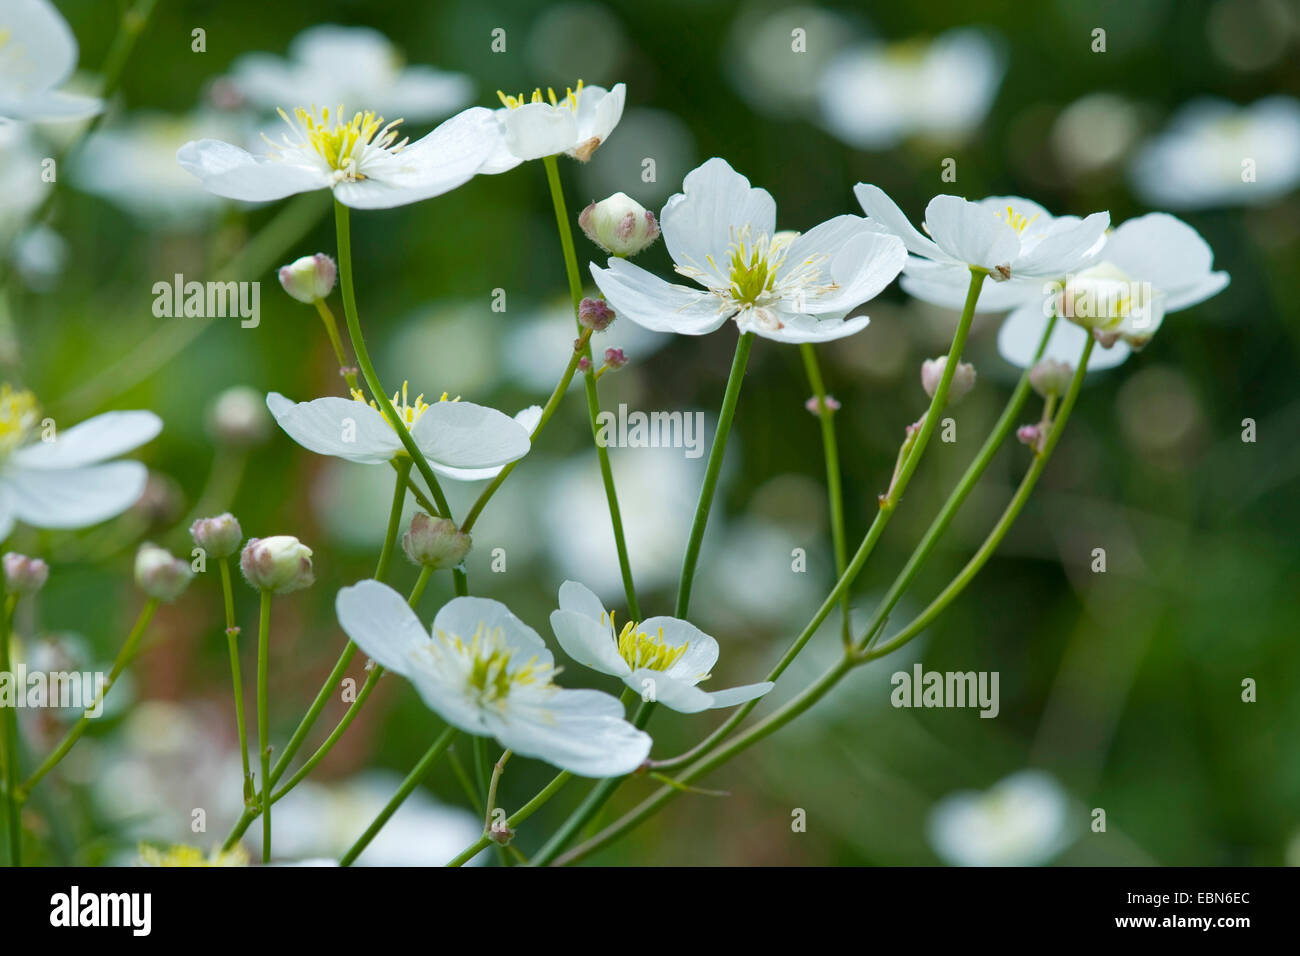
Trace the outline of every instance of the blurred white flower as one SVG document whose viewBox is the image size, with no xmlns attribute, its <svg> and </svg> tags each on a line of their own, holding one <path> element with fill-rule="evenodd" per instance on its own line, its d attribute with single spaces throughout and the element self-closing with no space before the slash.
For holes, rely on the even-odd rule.
<svg viewBox="0 0 1300 956">
<path fill-rule="evenodd" d="M 1223 100 L 1204 97 L 1187 103 L 1176 113 L 1165 130 L 1142 146 L 1129 171 L 1135 191 L 1150 205 L 1179 210 L 1267 203 L 1291 191 L 1300 181 L 1300 100 L 1280 95 L 1263 99 L 1243 108 Z"/>
<path fill-rule="evenodd" d="M 369 28 L 322 24 L 305 29 L 292 40 L 287 60 L 265 53 L 249 53 L 236 59 L 227 80 L 244 100 L 262 109 L 271 111 L 287 104 L 357 104 L 416 124 L 453 114 L 473 98 L 473 83 L 467 76 L 420 65 L 406 67 L 397 48 L 379 32 Z"/>
<path fill-rule="evenodd" d="M 0 241 L 10 238 L 24 225 L 28 216 L 43 203 L 54 184 L 43 180 L 43 153 L 31 131 L 31 127 L 25 124 L 0 122 Z"/>
<path fill-rule="evenodd" d="M 1005 58 L 1000 41 L 981 29 L 965 28 L 947 32 L 930 41 L 915 40 L 889 45 L 874 41 L 844 50 L 833 58 L 820 79 L 820 99 L 823 121 L 830 132 L 851 146 L 863 149 L 887 149 L 910 137 L 923 137 L 937 141 L 958 143 L 968 138 L 988 113 L 1005 71 Z"/>
<path fill-rule="evenodd" d="M 841 14 L 811 6 L 785 6 L 773 9 L 763 4 L 750 4 L 733 22 L 723 53 L 723 67 L 735 91 L 753 110 L 775 118 L 802 118 L 817 110 L 819 83 L 828 62 L 853 39 L 853 24 Z M 803 52 L 796 52 L 796 43 L 802 44 Z"/>
<path fill-rule="evenodd" d="M 675 191 L 677 183 L 697 164 L 695 140 L 690 128 L 676 115 L 665 110 L 641 107 L 627 109 L 619 124 L 619 136 L 606 141 L 588 163 L 577 168 L 580 196 L 594 197 L 629 188 L 628 170 L 636 170 L 635 193 L 647 204 L 661 204 Z"/>
<path fill-rule="evenodd" d="M 1058 160 L 1065 169 L 1075 175 L 1086 174 L 1105 168 L 1127 156 L 1140 128 L 1139 112 L 1130 101 L 1116 94 L 1101 92 L 1086 95 L 1070 104 L 1057 116 L 1051 131 L 1051 144 Z"/>
<path fill-rule="evenodd" d="M 53 121 L 83 119 L 102 111 L 103 103 L 100 99 L 59 92 L 58 88 L 68 80 L 77 65 L 78 49 L 76 39 L 68 25 L 52 3 L 42 0 L 7 0 L 0 8 L 0 120 Z"/>
<path fill-rule="evenodd" d="M 68 243 L 59 233 L 44 224 L 37 224 L 27 229 L 15 238 L 11 251 L 11 256 L 14 266 L 28 287 L 36 291 L 45 291 L 52 288 L 66 264 L 68 253 Z"/>
<path fill-rule="evenodd" d="M 951 794 L 936 802 L 930 812 L 927 828 L 929 841 L 937 855 L 949 865 L 968 866 L 1035 866 L 1047 863 L 1070 843 L 1069 798 L 1056 780 L 1044 772 L 1029 770 L 1009 776 L 984 792 L 962 791 Z"/>
</svg>

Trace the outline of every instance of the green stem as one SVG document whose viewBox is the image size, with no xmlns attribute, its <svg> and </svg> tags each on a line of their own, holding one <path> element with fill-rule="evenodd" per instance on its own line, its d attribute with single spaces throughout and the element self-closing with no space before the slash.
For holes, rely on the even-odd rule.
<svg viewBox="0 0 1300 956">
<path fill-rule="evenodd" d="M 350 866 L 425 776 L 440 754 L 445 750 L 457 733 L 454 727 L 448 726 L 435 741 L 408 775 L 390 801 L 370 824 L 362 835 L 340 860 L 340 866 Z"/>
<path fill-rule="evenodd" d="M 336 318 L 324 299 L 315 299 L 314 305 L 321 319 L 332 348 L 336 356 L 340 372 L 345 379 L 350 390 L 359 391 L 359 385 L 355 370 L 348 365 L 339 333 Z"/>
<path fill-rule="evenodd" d="M 636 621 L 642 618 L 636 594 L 614 480 L 608 451 L 599 439 L 599 425 L 600 405 L 590 342 L 583 344 L 582 354 L 590 360 L 584 378 L 590 422 L 605 491 L 629 613 Z M 553 203 L 566 269 L 576 324 L 582 297 L 582 282 L 578 266 L 571 227 L 561 185 L 555 155 L 543 159 Z"/>
<path fill-rule="evenodd" d="M 19 803 L 23 802 L 36 784 L 62 760 L 88 728 L 92 719 L 88 714 L 101 708 L 104 700 L 130 660 L 134 658 L 139 644 L 159 604 L 158 599 L 150 598 L 144 605 L 134 625 L 115 660 L 108 677 L 101 689 L 94 704 L 84 712 L 82 717 L 70 728 L 61 741 L 46 759 L 17 789 L 16 794 Z"/>
<path fill-rule="evenodd" d="M 339 278 L 344 307 L 345 318 L 353 350 L 367 385 L 385 417 L 392 425 L 400 441 L 428 486 L 441 515 L 450 516 L 450 509 L 436 476 L 423 453 L 415 442 L 403 419 L 396 412 L 380 381 L 365 344 L 359 322 L 355 296 L 351 250 L 349 208 L 336 199 L 334 203 L 339 261 Z"/>
<path fill-rule="evenodd" d="M 270 759 L 268 701 L 269 633 L 272 594 L 269 589 L 262 589 L 261 594 L 258 639 L 257 680 L 257 706 L 259 749 L 261 769 L 261 803 L 263 831 L 262 863 L 269 863 L 271 854 L 271 826 L 270 799 L 273 784 L 270 779 Z"/>
<path fill-rule="evenodd" d="M 833 421 L 834 411 L 827 405 L 827 395 L 814 347 L 811 343 L 801 343 L 800 349 L 807 375 L 817 403 L 826 467 L 830 519 L 837 578 L 843 576 L 847 566 L 847 553 L 840 468 L 837 443 Z M 842 640 L 846 648 L 851 646 L 852 640 L 849 597 L 846 591 L 842 605 Z"/>
<path fill-rule="evenodd" d="M 754 333 L 746 332 L 739 336 L 719 415 L 718 422 L 706 467 L 706 471 L 683 560 L 674 616 L 685 619 L 688 611 L 694 574 L 717 483 L 728 438 L 754 339 Z"/>
<path fill-rule="evenodd" d="M 397 475 L 385 537 L 374 576 L 375 580 L 382 582 L 386 581 L 395 549 L 401 520 L 411 463 L 409 459 L 403 458 L 395 462 Z"/>
<path fill-rule="evenodd" d="M 21 817 L 17 791 L 19 776 L 19 758 L 16 707 L 0 704 L 0 742 L 4 755 L 5 777 L 6 826 L 8 837 L 8 866 L 18 867 L 22 866 L 21 851 Z M 17 595 L 7 595 L 0 613 L 0 675 L 11 676 L 10 649 L 13 611 L 17 601 Z"/>
<path fill-rule="evenodd" d="M 1088 359 L 1096 340 L 1089 336 L 1065 397 L 1045 439 L 1041 451 L 1037 451 L 1033 461 L 1016 492 L 994 528 L 963 569 L 920 615 L 893 637 L 862 656 L 864 660 L 870 660 L 882 657 L 906 643 L 922 631 L 961 593 L 992 555 L 1022 509 L 1047 463 L 1073 408 L 1086 373 Z"/>
<path fill-rule="evenodd" d="M 299 784 L 324 758 L 341 738 L 360 711 L 384 671 L 382 667 L 375 663 L 354 700 L 333 731 L 310 758 L 302 765 L 288 781 L 272 794 L 270 803 L 274 804 Z"/>
<path fill-rule="evenodd" d="M 523 807 L 513 815 L 507 818 L 506 825 L 514 830 L 525 821 L 560 790 L 574 776 L 567 771 L 562 771 L 555 777 Z M 458 867 L 472 859 L 480 852 L 488 846 L 491 841 L 489 836 L 485 834 L 450 861 L 447 866 Z"/>
<path fill-rule="evenodd" d="M 494 765 L 485 803 L 485 813 L 484 832 L 490 835 L 493 815 L 496 804 L 496 800 L 500 779 L 503 774 L 507 763 L 512 755 L 512 751 L 506 749 Z"/>
<path fill-rule="evenodd" d="M 232 581 L 228 558 L 221 558 L 220 566 L 226 625 L 226 634 L 231 665 L 233 694 L 239 746 L 242 762 L 244 799 L 249 799 L 253 794 L 252 775 L 248 750 L 238 640 L 240 630 L 235 621 Z"/>
</svg>

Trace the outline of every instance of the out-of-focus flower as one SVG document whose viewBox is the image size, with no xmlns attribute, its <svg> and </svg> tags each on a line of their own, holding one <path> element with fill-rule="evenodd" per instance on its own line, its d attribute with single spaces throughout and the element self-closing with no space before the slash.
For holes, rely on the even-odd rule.
<svg viewBox="0 0 1300 956">
<path fill-rule="evenodd" d="M 249 386 L 232 386 L 221 392 L 213 404 L 209 414 L 209 425 L 214 436 L 222 443 L 238 447 L 254 446 L 265 442 L 270 433 L 271 421 L 262 393 Z"/>
<path fill-rule="evenodd" d="M 7 383 L 0 387 L 0 540 L 6 538 L 17 520 L 38 528 L 78 528 L 92 525 L 122 513 L 141 496 L 148 475 L 144 464 L 132 461 L 107 461 L 152 440 L 162 429 L 162 421 L 149 411 L 121 411 L 105 413 L 62 431 L 45 432 L 46 424 L 40 419 L 35 398 L 30 391 L 15 391 Z"/>
<path fill-rule="evenodd" d="M 174 844 L 164 847 L 142 844 L 138 849 L 139 856 L 137 864 L 143 867 L 240 867 L 248 865 L 249 859 L 247 852 L 239 845 L 229 851 L 223 851 L 218 845 L 206 854 L 198 847 L 182 844 Z"/>
<path fill-rule="evenodd" d="M 0 11 L 0 119 L 35 121 L 75 120 L 95 115 L 104 108 L 101 100 L 58 91 L 76 68 L 78 53 L 76 38 L 53 4 L 44 0 L 8 0 Z"/>
<path fill-rule="evenodd" d="M 202 139 L 184 144 L 175 155 L 181 166 L 197 177 L 208 191 L 227 198 L 256 202 L 272 201 L 303 192 L 329 188 L 341 204 L 360 209 L 390 208 L 438 196 L 462 185 L 482 170 L 484 163 L 501 145 L 501 131 L 492 111 L 473 107 L 452 117 L 413 144 L 401 136 L 398 119 L 388 123 L 373 111 L 342 113 L 340 107 L 300 108 L 281 114 L 289 130 L 262 155 L 255 155 L 236 145 L 216 139 Z"/>
<path fill-rule="evenodd" d="M 683 714 L 734 706 L 765 695 L 774 685 L 768 681 L 721 690 L 703 690 L 696 685 L 709 678 L 720 654 L 717 641 L 688 622 L 672 617 L 654 617 L 641 622 L 628 621 L 617 632 L 613 612 L 607 612 L 598 597 L 589 589 L 574 581 L 565 581 L 558 592 L 559 608 L 550 615 L 551 628 L 564 651 L 577 662 L 596 671 L 621 679 L 633 691 Z"/>
<path fill-rule="evenodd" d="M 474 83 L 465 75 L 421 65 L 405 66 L 397 48 L 384 36 L 371 28 L 318 24 L 299 33 L 290 44 L 287 60 L 265 53 L 246 54 L 237 58 L 225 79 L 244 101 L 269 111 L 287 103 L 366 104 L 377 111 L 417 123 L 449 115 L 471 101 Z"/>
<path fill-rule="evenodd" d="M 242 531 L 239 521 L 228 512 L 217 516 L 197 519 L 191 527 L 191 534 L 196 544 L 204 549 L 208 555 L 217 558 L 225 558 L 238 551 L 242 538 Z"/>
<path fill-rule="evenodd" d="M 295 536 L 278 535 L 262 539 L 253 538 L 248 541 L 241 553 L 240 564 L 241 570 L 248 584 L 255 589 L 283 594 L 309 587 L 314 583 L 311 549 L 301 543 Z"/>
<path fill-rule="evenodd" d="M 286 293 L 296 300 L 306 304 L 311 304 L 328 296 L 334 287 L 337 275 L 337 267 L 335 261 L 323 252 L 314 255 L 301 257 L 293 262 L 280 268 L 277 273 L 278 278 Z"/>
<path fill-rule="evenodd" d="M 1059 163 L 1072 174 L 1089 174 L 1105 168 L 1127 156 L 1140 128 L 1139 112 L 1129 100 L 1115 94 L 1102 92 L 1087 95 L 1071 103 L 1057 117 L 1051 130 L 1051 144 Z"/>
<path fill-rule="evenodd" d="M 0 240 L 7 239 L 22 228 L 30 214 L 44 202 L 54 185 L 43 178 L 43 154 L 28 125 L 16 123 L 0 123 Z"/>
<path fill-rule="evenodd" d="M 775 9 L 760 3 L 751 3 L 733 22 L 722 54 L 723 68 L 735 92 L 754 110 L 772 118 L 804 118 L 817 112 L 820 81 L 827 64 L 856 37 L 853 23 L 840 13 L 811 6 L 782 6 Z"/>
<path fill-rule="evenodd" d="M 598 85 L 586 86 L 579 80 L 576 89 L 568 89 L 562 98 L 549 88 L 544 95 L 539 87 L 531 96 L 498 94 L 503 106 L 495 111 L 501 135 L 498 148 L 482 170 L 488 173 L 504 172 L 524 162 L 562 153 L 583 162 L 588 161 L 617 125 L 622 116 L 626 92 L 624 84 L 619 83 L 608 91 Z"/>
<path fill-rule="evenodd" d="M 493 476 L 487 472 L 523 457 L 530 450 L 530 428 L 496 410 L 466 402 L 443 399 L 431 404 L 424 402 L 422 394 L 410 403 L 406 385 L 392 397 L 394 408 L 434 471 L 461 481 Z M 407 454 L 394 427 L 377 407 L 358 396 L 351 399 L 328 397 L 297 404 L 277 393 L 270 393 L 265 402 L 281 428 L 297 443 L 314 452 L 364 464 L 382 464 Z"/>
<path fill-rule="evenodd" d="M 947 397 L 948 405 L 958 405 L 974 387 L 976 380 L 976 371 L 972 363 L 959 362 L 950 382 Z M 940 356 L 934 359 L 926 359 L 921 365 L 921 381 L 923 389 L 929 397 L 933 398 L 942 378 L 946 366 L 947 356 Z"/>
<path fill-rule="evenodd" d="M 705 287 L 701 290 L 668 282 L 622 259 L 611 258 L 606 269 L 591 264 L 592 277 L 620 316 L 650 329 L 690 335 L 708 334 L 733 318 L 740 330 L 785 343 L 828 341 L 855 333 L 869 324 L 866 315 L 845 319 L 849 312 L 878 293 L 898 275 L 907 256 L 902 241 L 859 216 L 837 216 L 800 235 L 775 231 L 776 206 L 768 191 L 754 188 L 723 160 L 714 157 L 686 176 L 682 192 L 669 199 L 660 218 L 665 243 L 679 273 Z"/>
<path fill-rule="evenodd" d="M 1300 181 L 1300 100 L 1280 95 L 1265 98 L 1243 108 L 1223 100 L 1203 98 L 1190 101 L 1175 114 L 1164 131 L 1142 146 L 1130 170 L 1134 190 L 1150 205 L 1179 210 L 1267 203 L 1292 190 Z"/>
<path fill-rule="evenodd" d="M 965 28 L 949 31 L 928 42 L 916 40 L 890 45 L 875 41 L 844 50 L 834 57 L 820 79 L 820 101 L 823 120 L 829 131 L 848 144 L 861 149 L 886 149 L 913 135 L 943 142 L 962 142 L 979 126 L 990 108 L 1005 71 L 1005 57 L 997 39 L 979 29 Z"/>
<path fill-rule="evenodd" d="M 636 107 L 625 110 L 618 126 L 619 136 L 608 139 L 588 162 L 575 170 L 581 195 L 605 195 L 628 188 L 628 169 L 640 170 L 635 190 L 642 203 L 661 205 L 675 191 L 677 183 L 697 164 L 695 140 L 690 128 L 675 114 L 662 109 Z"/>
<path fill-rule="evenodd" d="M 187 563 L 176 558 L 165 549 L 151 543 L 144 543 L 138 548 L 134 568 L 136 585 L 149 597 L 164 602 L 173 602 L 185 591 L 193 577 L 193 572 Z"/>
<path fill-rule="evenodd" d="M 1030 371 L 1030 385 L 1042 398 L 1052 394 L 1063 395 L 1068 387 L 1073 375 L 1073 367 L 1067 362 L 1045 358 L 1035 364 Z"/>
<path fill-rule="evenodd" d="M 39 558 L 33 558 L 14 552 L 7 552 L 0 558 L 6 590 L 13 594 L 31 594 L 40 590 L 48 580 L 49 568 L 46 562 Z"/>
<path fill-rule="evenodd" d="M 611 255 L 629 257 L 637 254 L 650 246 L 661 234 L 653 213 L 622 192 L 618 192 L 599 202 L 591 202 L 578 217 L 579 225 L 590 240 Z"/>
<path fill-rule="evenodd" d="M 948 864 L 963 866 L 1032 866 L 1046 864 L 1068 844 L 1070 837 L 1068 818 L 1069 800 L 1059 783 L 1048 774 L 1038 771 L 1023 771 L 1004 779 L 985 792 L 965 791 L 954 793 L 936 802 L 929 815 L 927 834 L 935 853 Z"/>
<path fill-rule="evenodd" d="M 340 590 L 335 604 L 342 629 L 378 664 L 411 680 L 425 704 L 452 725 L 473 735 L 493 737 L 515 753 L 540 759 L 583 777 L 619 776 L 637 769 L 649 754 L 650 737 L 623 719 L 624 708 L 616 698 L 598 691 L 561 689 L 553 683 L 553 657 L 539 636 L 498 601 L 461 596 L 444 605 L 435 618 L 431 637 L 401 594 L 378 582 L 368 580 Z"/>
</svg>

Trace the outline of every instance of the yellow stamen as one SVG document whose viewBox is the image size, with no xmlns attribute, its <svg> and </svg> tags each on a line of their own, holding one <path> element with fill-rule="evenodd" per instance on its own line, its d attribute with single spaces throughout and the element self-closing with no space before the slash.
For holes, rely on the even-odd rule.
<svg viewBox="0 0 1300 956">
<path fill-rule="evenodd" d="M 689 647 L 689 641 L 674 647 L 666 642 L 661 627 L 655 636 L 640 630 L 637 622 L 629 621 L 624 625 L 617 638 L 618 653 L 633 670 L 642 669 L 664 671 L 680 660 Z M 614 613 L 609 611 L 608 618 L 611 629 L 616 626 Z"/>
<path fill-rule="evenodd" d="M 1008 225 L 1019 234 L 1023 235 L 1025 231 L 1039 216 L 1037 213 L 1030 217 L 1015 212 L 1012 206 L 1008 205 L 1006 209 L 1005 213 L 999 212 L 998 215 Z"/>
<path fill-rule="evenodd" d="M 349 180 L 358 181 L 366 178 L 358 169 L 360 156 L 367 148 L 373 147 L 398 153 L 409 141 L 404 137 L 399 143 L 397 126 L 404 121 L 400 118 L 386 123 L 383 117 L 372 111 L 358 112 L 346 121 L 341 104 L 336 110 L 294 108 L 293 119 L 282 109 L 278 110 L 281 117 L 296 131 L 300 131 L 308 144 L 328 165 Z"/>
<path fill-rule="evenodd" d="M 516 109 L 531 103 L 543 103 L 548 102 L 554 108 L 566 108 L 576 113 L 578 104 L 578 98 L 582 91 L 584 85 L 582 80 L 578 80 L 576 88 L 567 88 L 564 98 L 557 98 L 554 89 L 548 87 L 544 96 L 540 87 L 535 89 L 530 97 L 522 93 L 516 96 L 506 94 L 498 89 L 497 94 L 503 106 L 509 109 Z"/>
<path fill-rule="evenodd" d="M 38 421 L 39 407 L 32 392 L 25 390 L 14 390 L 8 383 L 0 385 L 0 460 L 24 444 Z"/>
</svg>

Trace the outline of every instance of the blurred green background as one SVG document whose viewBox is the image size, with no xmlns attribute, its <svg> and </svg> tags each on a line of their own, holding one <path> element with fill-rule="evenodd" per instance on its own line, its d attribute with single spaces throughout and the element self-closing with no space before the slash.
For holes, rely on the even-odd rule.
<svg viewBox="0 0 1300 956">
<path fill-rule="evenodd" d="M 1300 250 L 1300 201 L 1286 190 L 1268 202 L 1175 210 L 1205 236 L 1232 285 L 1209 302 L 1172 317 L 1147 351 L 1090 379 L 1056 455 L 1024 515 L 973 587 L 916 643 L 856 674 L 808 716 L 704 781 L 730 797 L 686 796 L 596 861 L 659 864 L 931 864 L 946 858 L 926 832 L 934 802 L 1032 766 L 1054 776 L 1069 804 L 1056 862 L 1079 864 L 1278 864 L 1300 857 L 1300 538 L 1299 309 L 1291 289 Z M 620 189 L 657 211 L 691 167 L 716 154 L 776 197 L 781 228 L 802 229 L 857 208 L 850 189 L 859 180 L 881 185 L 916 222 L 934 193 L 1027 195 L 1059 214 L 1108 209 L 1114 224 L 1151 209 L 1127 173 L 1129 159 L 1190 98 L 1212 94 L 1240 104 L 1300 91 L 1298 6 L 1283 1 L 746 5 L 694 0 L 592 4 L 161 1 L 132 55 L 103 129 L 127 128 L 145 110 L 183 117 L 212 102 L 213 84 L 241 53 L 284 54 L 294 35 L 317 22 L 370 26 L 388 36 L 410 61 L 468 74 L 479 105 L 496 106 L 495 90 L 625 81 L 626 118 L 590 165 L 561 164 L 571 210 Z M 273 741 L 284 742 L 344 644 L 332 610 L 336 589 L 371 574 L 390 494 L 387 473 L 313 456 L 273 428 L 245 450 L 213 439 L 212 404 L 231 385 L 306 399 L 340 390 L 333 359 L 313 311 L 280 293 L 273 268 L 335 245 L 324 194 L 295 204 L 300 216 L 281 234 L 287 202 L 254 209 L 227 202 L 162 220 L 79 188 L 72 152 L 47 219 L 67 245 L 58 277 L 5 291 L 2 361 L 63 421 L 111 408 L 153 408 L 166 428 L 141 454 L 157 477 L 146 502 L 115 522 L 79 534 L 16 531 L 8 547 L 51 559 L 52 580 L 17 625 L 26 643 L 53 636 L 91 661 L 110 660 L 142 600 L 129 581 L 134 544 L 147 537 L 186 553 L 192 509 L 233 510 L 247 535 L 294 534 L 315 549 L 316 587 L 276 602 L 272 670 Z M 544 401 L 567 357 L 566 283 L 542 168 L 531 162 L 416 206 L 352 215 L 361 319 L 384 382 L 514 410 Z M 217 581 L 208 574 L 160 615 L 121 699 L 27 810 L 36 859 L 54 864 L 119 861 L 142 838 L 217 843 L 238 806 L 229 679 Z M 810 392 L 796 349 L 758 340 L 740 404 L 691 618 L 723 644 L 718 686 L 759 680 L 833 584 L 819 431 L 803 405 Z M 480 523 L 468 565 L 471 592 L 501 599 L 542 633 L 564 577 L 587 580 L 624 613 L 584 406 L 572 394 Z M 923 41 L 967 24 L 984 28 L 1006 69 L 983 119 L 965 136 L 906 135 L 879 149 L 846 145 L 819 120 L 815 82 L 834 55 L 857 42 Z M 869 306 L 869 329 L 818 349 L 838 413 L 849 539 L 856 546 L 886 486 L 904 427 L 925 411 L 919 362 L 946 351 L 956 316 L 909 300 L 895 285 Z M 968 350 L 980 383 L 954 414 L 958 441 L 935 442 L 853 595 L 856 613 L 868 615 L 999 413 L 1017 373 L 995 351 L 998 316 L 978 317 Z M 670 613 L 680 552 L 704 465 L 675 450 L 613 450 L 645 613 Z M 717 411 L 736 339 L 733 326 L 701 339 L 655 337 L 615 324 L 600 344 L 626 347 L 632 365 L 601 380 L 604 407 Z M 439 728 L 407 683 L 390 677 L 312 780 L 327 787 L 375 767 L 406 773 Z M 950 579 L 995 520 L 1029 458 L 1012 442 L 1000 455 L 893 620 L 900 626 Z M 179 273 L 201 280 L 259 240 L 235 277 L 262 281 L 260 327 L 152 315 L 153 284 Z M 1002 713 L 892 708 L 888 676 L 917 660 L 929 670 L 999 671 Z M 82 70 L 98 70 L 116 31 L 119 3 L 67 0 L 58 4 L 80 41 Z M 659 712 L 650 727 L 660 757 L 684 751 L 723 718 Z M 783 698 L 837 653 L 834 616 L 773 694 Z M 502 783 L 503 805 L 519 807 L 553 771 L 516 759 Z M 575 784 L 527 823 L 518 840 L 527 854 L 582 796 Z M 1123 122 L 1062 125 L 1068 106 L 1104 92 Z M 43 751 L 57 735 L 59 717 L 23 718 L 28 747 Z M 444 761 L 427 787 L 444 804 L 466 803 Z M 426 620 L 451 593 L 449 577 L 437 575 L 420 609 Z M 187 187 L 140 162 L 146 193 Z M 560 682 L 616 690 L 570 662 Z M 662 275 L 672 267 L 661 243 L 637 261 Z M 628 808 L 653 785 L 636 779 L 610 805 Z M 370 819 L 356 812 L 328 824 L 353 838 Z M 240 584 L 239 613 L 249 634 L 256 596 Z M 208 810 L 207 833 L 190 833 L 191 808 Z M 807 30 L 808 53 L 789 51 L 792 28 Z M 808 572 L 791 573 L 791 549 L 808 551 Z M 1106 810 L 1107 832 L 1089 832 L 1092 808 Z M 492 29 L 506 29 L 506 53 L 489 51 Z M 957 182 L 940 181 L 943 158 L 957 160 Z M 321 720 L 317 741 L 343 710 L 337 700 Z M 448 491 L 462 515 L 476 489 Z M 642 182 L 642 158 L 656 158 L 657 182 Z M 402 562 L 393 583 L 409 588 L 416 569 Z M 489 570 L 493 548 L 505 548 L 506 572 Z M 1243 679 L 1258 682 L 1258 702 L 1242 702 Z M 1097 547 L 1108 552 L 1104 575 L 1089 569 Z M 1095 27 L 1106 29 L 1107 52 L 1091 51 Z M 807 811 L 807 832 L 791 832 L 795 808 Z M 1257 422 L 1257 442 L 1241 441 L 1244 418 Z M 507 311 L 491 311 L 492 290 L 505 289 Z M 206 30 L 206 52 L 191 51 L 193 29 Z M 335 832 L 303 838 L 328 851 Z M 188 134 L 156 147 L 164 160 Z M 578 235 L 583 263 L 599 251 Z"/>
</svg>

